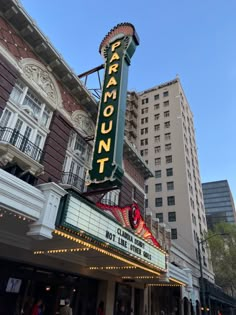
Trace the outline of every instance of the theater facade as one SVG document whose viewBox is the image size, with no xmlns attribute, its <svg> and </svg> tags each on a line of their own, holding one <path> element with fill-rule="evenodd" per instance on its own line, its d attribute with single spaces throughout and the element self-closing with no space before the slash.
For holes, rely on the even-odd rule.
<svg viewBox="0 0 236 315">
<path fill-rule="evenodd" d="M 99 49 L 106 63 L 102 100 L 99 106 L 94 98 L 17 1 L 13 0 L 0 0 L 1 13 L 0 20 L 0 225 L 0 314 L 30 314 L 31 307 L 39 297 L 43 299 L 46 314 L 59 314 L 60 307 L 65 304 L 65 299 L 69 298 L 74 314 L 95 314 L 100 301 L 104 301 L 106 314 L 117 314 L 122 305 L 128 314 L 156 314 L 161 311 L 162 303 L 168 304 L 169 311 L 175 308 L 179 314 L 183 312 L 183 297 L 191 288 L 191 281 L 188 272 L 169 263 L 169 255 L 171 247 L 170 232 L 144 211 L 144 181 L 153 174 L 137 151 L 124 136 L 124 121 L 128 68 L 139 39 L 133 26 L 128 23 L 120 24 L 110 31 L 103 41 Z"/>
</svg>

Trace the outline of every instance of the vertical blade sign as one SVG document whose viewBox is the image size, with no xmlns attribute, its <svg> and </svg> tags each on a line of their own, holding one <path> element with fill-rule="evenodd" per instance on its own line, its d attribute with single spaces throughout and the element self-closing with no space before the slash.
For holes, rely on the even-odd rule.
<svg viewBox="0 0 236 315">
<path fill-rule="evenodd" d="M 105 73 L 103 86 L 98 116 L 94 148 L 93 155 L 92 168 L 89 172 L 87 184 L 93 189 L 97 189 L 101 187 L 105 187 L 120 186 L 123 174 L 122 164 L 126 104 L 128 73 L 128 67 L 130 64 L 130 60 L 139 42 L 138 37 L 132 24 L 128 23 L 122 23 L 113 28 L 103 40 L 99 50 L 105 60 Z"/>
</svg>

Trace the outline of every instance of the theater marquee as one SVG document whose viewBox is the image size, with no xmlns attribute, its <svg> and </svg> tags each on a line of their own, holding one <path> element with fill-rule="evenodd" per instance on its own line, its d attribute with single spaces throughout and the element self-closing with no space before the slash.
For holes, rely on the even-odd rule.
<svg viewBox="0 0 236 315">
<path fill-rule="evenodd" d="M 158 247 L 152 245 L 130 231 L 124 228 L 111 217 L 105 214 L 83 200 L 78 199 L 78 196 L 74 196 L 71 191 L 67 196 L 64 197 L 63 212 L 59 225 L 68 228 L 72 231 L 77 232 L 82 232 L 84 236 L 87 236 L 95 241 L 108 244 L 110 249 L 118 250 L 122 253 L 137 259 L 145 264 L 151 265 L 163 271 L 167 269 L 166 261 L 166 253 Z"/>
<path fill-rule="evenodd" d="M 120 185 L 123 172 L 122 165 L 124 133 L 127 90 L 128 70 L 129 63 L 136 47 L 139 43 L 137 35 L 132 24 L 126 23 L 118 25 L 109 32 L 100 45 L 100 50 L 105 60 L 105 72 L 103 88 L 99 108 L 93 157 L 92 168 L 89 173 L 87 184 L 96 189 L 100 186 L 107 187 Z"/>
</svg>

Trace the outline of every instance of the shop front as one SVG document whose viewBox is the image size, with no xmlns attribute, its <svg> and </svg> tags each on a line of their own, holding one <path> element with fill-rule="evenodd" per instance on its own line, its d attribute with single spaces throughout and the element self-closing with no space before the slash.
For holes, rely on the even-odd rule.
<svg viewBox="0 0 236 315">
<path fill-rule="evenodd" d="M 114 209 L 107 210 L 101 209 L 84 197 L 71 191 L 65 191 L 58 186 L 52 183 L 34 187 L 27 184 L 21 185 L 22 182 L 10 174 L 5 174 L 1 181 L 5 184 L 1 188 L 1 193 L 5 197 L 1 199 L 0 222 L 0 244 L 1 280 L 0 285 L 1 315 L 17 315 L 22 309 L 26 315 L 38 299 L 42 298 L 45 308 L 45 314 L 56 315 L 64 303 L 66 298 L 69 298 L 75 315 L 79 314 L 87 315 L 96 313 L 99 302 L 104 300 L 106 314 L 116 314 L 122 306 L 127 313 L 132 311 L 138 315 L 146 311 L 151 314 L 151 304 L 157 303 L 151 300 L 151 285 L 160 285 L 167 280 L 169 285 L 177 285 L 181 287 L 187 283 L 180 270 L 170 270 L 171 280 L 168 275 L 168 255 L 154 240 L 144 223 L 140 218 L 136 208 L 128 207 L 117 209 L 118 217 L 113 216 Z M 18 194 L 25 197 L 15 199 Z M 126 213 L 133 209 L 131 216 Z M 156 304 L 155 311 L 160 308 Z"/>
<path fill-rule="evenodd" d="M 72 191 L 68 191 L 68 193 L 61 201 L 55 234 L 72 242 L 77 244 L 80 248 L 86 250 L 83 255 L 87 264 L 86 268 L 90 270 L 90 275 L 94 277 L 100 271 L 100 278 L 104 272 L 103 279 L 109 278 L 107 285 L 103 284 L 103 288 L 98 287 L 98 300 L 104 300 L 107 314 L 119 314 L 121 307 L 128 314 L 135 310 L 135 314 L 142 314 L 144 307 L 149 303 L 145 299 L 144 291 L 147 290 L 147 282 L 157 283 L 160 282 L 160 277 L 167 273 L 168 265 L 168 256 L 166 252 L 160 248 L 158 242 L 154 241 L 150 231 L 142 223 L 142 228 L 138 225 L 131 229 L 132 216 L 128 212 L 132 210 L 128 207 L 122 209 L 118 207 L 115 208 L 109 207 L 105 210 L 97 207 L 86 199 Z M 116 218 L 112 213 L 116 212 Z M 102 208 L 106 208 L 104 204 Z M 127 224 L 130 228 L 126 228 Z"/>
</svg>

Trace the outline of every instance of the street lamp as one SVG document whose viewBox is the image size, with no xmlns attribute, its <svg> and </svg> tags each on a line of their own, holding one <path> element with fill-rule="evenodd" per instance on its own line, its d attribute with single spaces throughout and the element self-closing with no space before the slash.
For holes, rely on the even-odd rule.
<svg viewBox="0 0 236 315">
<path fill-rule="evenodd" d="M 211 238 L 220 235 L 222 236 L 227 235 L 229 234 L 225 233 L 216 233 L 218 234 L 214 234 L 205 239 L 201 239 L 200 241 L 199 237 L 197 237 L 198 251 L 198 255 L 200 270 L 200 291 L 202 294 L 202 301 L 203 315 L 206 315 L 207 312 L 205 312 L 210 310 L 208 309 L 207 308 L 206 303 L 205 288 L 203 275 L 202 260 L 200 246 L 202 244 L 209 240 Z"/>
</svg>

